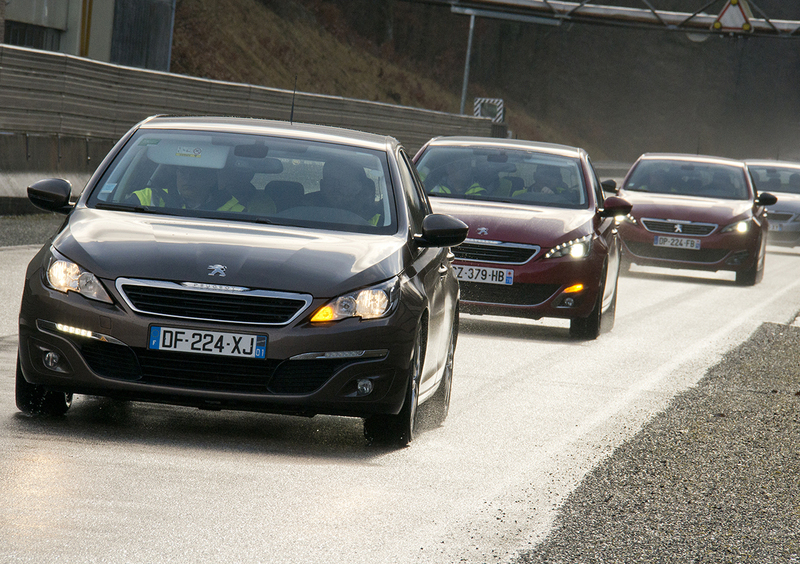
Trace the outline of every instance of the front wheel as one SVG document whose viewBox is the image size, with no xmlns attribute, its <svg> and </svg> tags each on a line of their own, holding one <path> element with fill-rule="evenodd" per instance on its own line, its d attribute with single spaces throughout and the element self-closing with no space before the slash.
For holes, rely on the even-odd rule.
<svg viewBox="0 0 800 564">
<path fill-rule="evenodd" d="M 452 388 L 452 384 L 454 357 L 458 333 L 458 311 L 456 314 L 451 331 L 446 360 L 441 380 L 438 388 L 435 393 L 425 405 L 429 407 L 429 411 L 432 423 L 437 426 L 442 425 L 448 414 Z"/>
<path fill-rule="evenodd" d="M 742 286 L 753 286 L 760 282 L 763 278 L 765 259 L 765 253 L 761 251 L 750 269 L 740 272 L 736 272 L 735 284 Z"/>
<path fill-rule="evenodd" d="M 48 390 L 45 387 L 27 382 L 23 376 L 19 360 L 17 358 L 16 373 L 15 394 L 16 404 L 19 410 L 30 415 L 64 415 L 72 405 L 73 394 Z"/>
<path fill-rule="evenodd" d="M 410 362 L 408 384 L 404 403 L 400 412 L 396 415 L 374 415 L 364 419 L 364 436 L 369 444 L 378 443 L 393 443 L 399 446 L 407 446 L 415 437 L 417 413 L 419 402 L 419 388 L 425 351 L 423 344 L 426 340 L 426 326 L 423 322 L 417 332 Z"/>
<path fill-rule="evenodd" d="M 604 268 L 601 278 L 602 282 L 599 287 L 596 302 L 590 314 L 584 318 L 574 318 L 570 320 L 570 336 L 577 339 L 588 340 L 594 340 L 603 332 L 610 331 L 614 324 L 615 311 L 616 307 L 616 284 L 614 290 L 614 297 L 607 311 L 603 313 L 603 300 L 606 281 L 606 269 Z"/>
</svg>

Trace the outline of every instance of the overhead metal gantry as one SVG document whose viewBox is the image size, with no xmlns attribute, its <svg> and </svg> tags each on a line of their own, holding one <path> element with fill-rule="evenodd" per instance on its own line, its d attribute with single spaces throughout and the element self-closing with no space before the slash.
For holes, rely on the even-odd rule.
<svg viewBox="0 0 800 564">
<path fill-rule="evenodd" d="M 800 37 L 800 21 L 773 19 L 758 6 L 755 0 L 710 0 L 701 5 L 693 12 L 679 12 L 655 9 L 652 0 L 640 0 L 643 8 L 631 8 L 597 3 L 592 0 L 573 2 L 557 0 L 422 0 L 426 3 L 450 5 L 452 12 L 491 18 L 511 19 L 533 23 L 560 25 L 564 23 L 581 23 L 654 28 L 695 33 L 724 34 L 794 38 Z M 736 21 L 735 12 L 741 12 L 746 20 L 742 26 L 735 27 L 724 25 L 715 26 L 724 16 L 726 12 Z"/>
<path fill-rule="evenodd" d="M 464 113 L 475 18 L 482 17 L 559 26 L 565 23 L 575 23 L 656 29 L 685 32 L 694 40 L 702 40 L 711 35 L 758 37 L 772 37 L 793 39 L 800 38 L 800 21 L 773 19 L 758 6 L 755 0 L 710 0 L 701 5 L 693 12 L 679 12 L 655 9 L 651 0 L 640 0 L 643 8 L 633 8 L 595 3 L 591 0 L 576 2 L 556 0 L 406 0 L 414 2 L 429 4 L 449 5 L 452 12 L 471 16 L 460 112 Z"/>
</svg>

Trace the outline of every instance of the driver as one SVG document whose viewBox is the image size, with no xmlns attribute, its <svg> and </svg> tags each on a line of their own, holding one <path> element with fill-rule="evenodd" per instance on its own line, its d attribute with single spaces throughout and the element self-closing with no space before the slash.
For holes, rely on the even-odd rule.
<svg viewBox="0 0 800 564">
<path fill-rule="evenodd" d="M 238 212 L 244 210 L 244 206 L 234 197 L 218 188 L 217 170 L 213 169 L 181 166 L 175 170 L 175 190 L 147 188 L 133 192 L 129 198 L 133 203 L 138 205 L 164 207 L 168 205 L 185 209 L 228 211 Z"/>
</svg>

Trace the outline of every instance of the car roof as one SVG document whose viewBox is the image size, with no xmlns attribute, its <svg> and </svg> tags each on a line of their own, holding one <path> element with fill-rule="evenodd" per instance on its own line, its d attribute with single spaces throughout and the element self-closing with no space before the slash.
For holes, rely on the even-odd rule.
<svg viewBox="0 0 800 564">
<path fill-rule="evenodd" d="M 704 155 L 677 153 L 646 153 L 640 156 L 638 160 L 670 160 L 682 162 L 690 162 L 712 164 L 719 164 L 740 167 L 744 167 L 744 161 L 721 157 Z"/>
<path fill-rule="evenodd" d="M 284 121 L 249 118 L 210 116 L 153 116 L 140 123 L 140 129 L 174 129 L 277 136 L 289 138 L 308 139 L 316 141 L 334 143 L 385 151 L 401 144 L 393 137 L 336 127 L 310 124 L 292 123 Z"/>
<path fill-rule="evenodd" d="M 800 162 L 795 162 L 775 160 L 761 159 L 752 159 L 745 161 L 746 165 L 751 166 L 758 166 L 780 168 L 796 169 L 800 170 Z"/>
<path fill-rule="evenodd" d="M 439 137 L 431 139 L 426 146 L 460 146 L 464 147 L 477 145 L 483 147 L 501 148 L 527 150 L 563 156 L 577 157 L 586 153 L 582 148 L 559 144 L 515 139 L 482 137 L 452 136 L 446 137 Z"/>
</svg>

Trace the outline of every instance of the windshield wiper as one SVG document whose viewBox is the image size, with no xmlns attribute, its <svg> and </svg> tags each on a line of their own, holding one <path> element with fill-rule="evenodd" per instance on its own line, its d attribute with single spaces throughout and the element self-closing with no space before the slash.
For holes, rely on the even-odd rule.
<svg viewBox="0 0 800 564">
<path fill-rule="evenodd" d="M 104 202 L 99 201 L 95 203 L 95 207 L 98 209 L 120 211 L 128 211 L 144 213 L 156 213 L 156 209 L 150 207 Z"/>
</svg>

